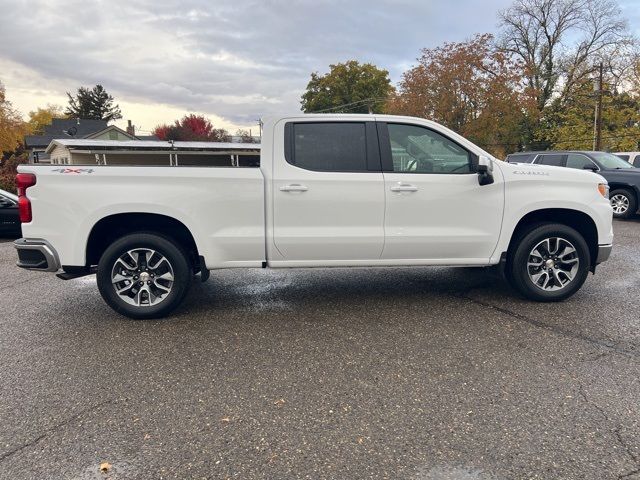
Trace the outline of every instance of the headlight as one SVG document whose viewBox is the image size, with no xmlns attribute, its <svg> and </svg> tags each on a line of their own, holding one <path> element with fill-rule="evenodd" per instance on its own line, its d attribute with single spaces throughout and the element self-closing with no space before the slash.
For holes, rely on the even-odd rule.
<svg viewBox="0 0 640 480">
<path fill-rule="evenodd" d="M 604 198 L 609 199 L 609 188 L 608 184 L 600 183 L 598 185 L 598 190 L 599 192 Z"/>
</svg>

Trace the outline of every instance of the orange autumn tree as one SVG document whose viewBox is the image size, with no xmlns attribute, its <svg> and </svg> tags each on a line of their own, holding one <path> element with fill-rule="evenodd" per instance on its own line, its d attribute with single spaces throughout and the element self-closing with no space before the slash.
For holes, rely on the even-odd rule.
<svg viewBox="0 0 640 480">
<path fill-rule="evenodd" d="M 390 113 L 415 116 L 430 119 L 441 123 L 473 141 L 500 158 L 513 151 L 518 150 L 523 138 L 522 132 L 525 126 L 529 103 L 522 79 L 522 67 L 507 54 L 493 47 L 493 37 L 489 34 L 483 34 L 461 43 L 448 43 L 433 49 L 423 49 L 417 65 L 403 74 L 397 93 L 386 105 Z"/>
</svg>

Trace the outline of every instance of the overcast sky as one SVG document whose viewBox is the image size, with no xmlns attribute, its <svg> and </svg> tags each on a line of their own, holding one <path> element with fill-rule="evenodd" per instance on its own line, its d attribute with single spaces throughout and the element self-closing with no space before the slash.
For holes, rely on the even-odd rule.
<svg viewBox="0 0 640 480">
<path fill-rule="evenodd" d="M 435 47 L 445 41 L 461 41 L 476 33 L 496 31 L 497 12 L 510 4 L 512 0 L 318 0 L 312 1 L 280 0 L 247 1 L 237 0 L 113 0 L 105 1 L 83 0 L 0 0 L 0 80 L 6 85 L 8 99 L 24 114 L 48 103 L 66 105 L 65 92 L 100 83 L 115 96 L 123 111 L 122 125 L 129 119 L 145 130 L 180 117 L 189 112 L 205 113 L 218 126 L 234 129 L 239 126 L 253 127 L 260 116 L 271 113 L 299 111 L 301 95 L 312 71 L 326 72 L 329 64 L 354 59 L 388 69 L 394 82 L 413 64 L 422 47 Z M 621 4 L 635 32 L 640 33 L 640 0 L 623 0 Z"/>
</svg>

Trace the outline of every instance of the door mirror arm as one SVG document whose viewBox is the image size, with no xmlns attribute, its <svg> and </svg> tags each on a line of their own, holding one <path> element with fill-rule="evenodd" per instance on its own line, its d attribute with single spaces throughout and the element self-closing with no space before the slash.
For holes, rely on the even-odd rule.
<svg viewBox="0 0 640 480">
<path fill-rule="evenodd" d="M 476 171 L 478 175 L 478 181 L 480 186 L 488 185 L 494 183 L 493 170 L 493 165 L 492 160 L 485 156 L 480 156 L 478 159 L 478 164 L 476 168 Z"/>
</svg>

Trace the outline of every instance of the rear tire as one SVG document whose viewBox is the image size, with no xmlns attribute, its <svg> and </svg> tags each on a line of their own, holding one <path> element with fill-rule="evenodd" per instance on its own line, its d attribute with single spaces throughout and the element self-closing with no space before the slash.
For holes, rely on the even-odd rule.
<svg viewBox="0 0 640 480">
<path fill-rule="evenodd" d="M 587 278 L 591 263 L 589 247 L 581 234 L 572 228 L 561 224 L 544 224 L 532 228 L 529 232 L 522 236 L 515 246 L 513 254 L 509 256 L 509 262 L 507 266 L 508 277 L 517 291 L 527 298 L 535 301 L 546 302 L 560 301 L 569 297 L 579 290 Z"/>
<path fill-rule="evenodd" d="M 159 235 L 150 233 L 137 233 L 122 237 L 110 245 L 100 258 L 97 271 L 97 282 L 100 293 L 107 304 L 118 313 L 133 319 L 161 318 L 167 315 L 181 303 L 187 293 L 192 277 L 192 270 L 187 256 L 179 246 L 169 239 Z"/>
<path fill-rule="evenodd" d="M 613 210 L 613 214 L 614 218 L 627 219 L 634 215 L 637 211 L 638 205 L 636 197 L 634 193 L 626 189 L 617 189 L 610 192 L 610 200 Z"/>
</svg>

